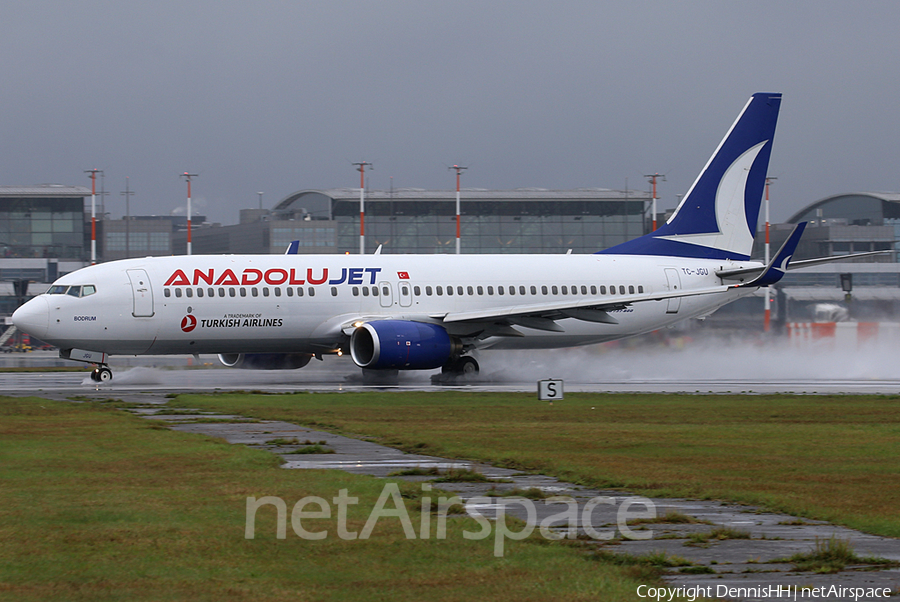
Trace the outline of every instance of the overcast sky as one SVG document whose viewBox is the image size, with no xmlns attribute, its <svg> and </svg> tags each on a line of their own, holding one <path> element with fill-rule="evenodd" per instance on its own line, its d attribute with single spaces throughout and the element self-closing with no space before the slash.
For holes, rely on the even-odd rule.
<svg viewBox="0 0 900 602">
<path fill-rule="evenodd" d="M 141 2 L 34 0 L 4 3 L 0 41 L 0 185 L 52 183 L 91 185 L 84 169 L 105 169 L 108 210 L 114 218 L 124 214 L 125 177 L 130 177 L 133 214 L 167 214 L 184 205 L 185 186 L 178 176 L 185 171 L 200 173 L 194 184 L 195 211 L 226 224 L 238 222 L 238 209 L 257 206 L 259 190 L 266 208 L 296 190 L 359 186 L 351 161 L 373 161 L 370 188 L 409 187 L 452 189 L 455 180 L 447 165 L 469 165 L 462 185 L 480 188 L 648 188 L 643 173 L 668 174 L 660 186 L 661 208 L 674 207 L 752 92 L 782 92 L 784 97 L 770 168 L 775 222 L 823 196 L 852 191 L 899 191 L 900 2 L 809 2 L 409 1 L 322 2 L 193 0 Z"/>
</svg>

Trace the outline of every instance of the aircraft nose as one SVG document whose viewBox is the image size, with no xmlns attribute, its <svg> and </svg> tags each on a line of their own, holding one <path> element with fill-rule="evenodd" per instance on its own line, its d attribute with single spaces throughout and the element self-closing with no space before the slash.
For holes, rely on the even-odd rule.
<svg viewBox="0 0 900 602">
<path fill-rule="evenodd" d="M 47 335 L 49 320 L 49 304 L 45 298 L 41 297 L 35 297 L 17 309 L 12 316 L 12 320 L 17 329 L 40 339 L 44 339 Z"/>
</svg>

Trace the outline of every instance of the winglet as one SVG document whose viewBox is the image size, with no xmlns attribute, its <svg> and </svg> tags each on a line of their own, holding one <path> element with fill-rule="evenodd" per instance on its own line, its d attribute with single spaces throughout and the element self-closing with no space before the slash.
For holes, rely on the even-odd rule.
<svg viewBox="0 0 900 602">
<path fill-rule="evenodd" d="M 295 240 L 290 242 L 285 252 L 286 255 L 292 255 L 299 254 L 299 240 Z"/>
<path fill-rule="evenodd" d="M 801 237 L 808 222 L 802 222 L 797 224 L 789 236 L 761 274 L 757 277 L 749 282 L 736 285 L 732 288 L 753 287 L 766 287 L 776 283 L 782 278 L 788 269 L 788 265 L 795 252 Z"/>
</svg>

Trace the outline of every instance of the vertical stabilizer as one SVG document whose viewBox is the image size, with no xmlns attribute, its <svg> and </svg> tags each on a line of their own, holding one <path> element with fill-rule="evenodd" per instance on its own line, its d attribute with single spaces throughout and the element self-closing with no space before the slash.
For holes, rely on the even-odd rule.
<svg viewBox="0 0 900 602">
<path fill-rule="evenodd" d="M 750 258 L 782 94 L 758 93 L 752 96 L 667 223 L 654 232 L 603 251 L 607 254 L 637 254 L 739 260 Z"/>
</svg>

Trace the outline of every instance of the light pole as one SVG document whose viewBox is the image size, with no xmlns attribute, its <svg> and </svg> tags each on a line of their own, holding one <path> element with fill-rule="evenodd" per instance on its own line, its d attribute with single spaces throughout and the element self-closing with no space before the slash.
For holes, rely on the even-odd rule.
<svg viewBox="0 0 900 602">
<path fill-rule="evenodd" d="M 766 177 L 765 184 L 765 233 L 764 256 L 764 264 L 768 265 L 770 258 L 770 219 L 769 196 L 769 189 L 771 182 L 778 178 L 772 177 Z M 764 302 L 764 332 L 769 332 L 771 327 L 771 305 L 770 292 L 766 290 Z"/>
<path fill-rule="evenodd" d="M 89 173 L 92 183 L 91 208 L 91 263 L 92 265 L 96 264 L 96 173 L 102 173 L 102 170 L 95 169 L 85 170 L 85 173 Z"/>
<path fill-rule="evenodd" d="M 372 163 L 363 161 L 354 163 L 361 175 L 360 194 L 360 253 L 362 256 L 365 252 L 365 239 L 364 220 L 365 184 L 364 175 L 366 166 L 372 166 Z"/>
<path fill-rule="evenodd" d="M 124 192 L 120 192 L 120 195 L 125 196 L 126 202 L 126 210 L 125 231 L 126 237 L 125 241 L 126 253 L 126 258 L 130 258 L 130 196 L 134 195 L 135 191 L 130 191 L 129 179 L 126 175 L 126 189 Z"/>
<path fill-rule="evenodd" d="M 181 177 L 185 178 L 187 182 L 187 242 L 186 247 L 187 255 L 192 255 L 192 244 L 191 221 L 191 182 L 193 177 L 196 177 L 200 174 L 195 174 L 184 172 Z"/>
<path fill-rule="evenodd" d="M 469 168 L 461 166 L 455 165 L 448 169 L 456 171 L 456 254 L 461 254 L 460 236 L 461 232 L 460 221 L 460 178 L 462 171 Z"/>
<path fill-rule="evenodd" d="M 652 206 L 651 210 L 652 214 L 652 231 L 657 230 L 657 179 L 660 178 L 664 181 L 666 181 L 665 175 L 661 175 L 656 173 L 643 176 L 647 178 L 652 182 Z"/>
</svg>

